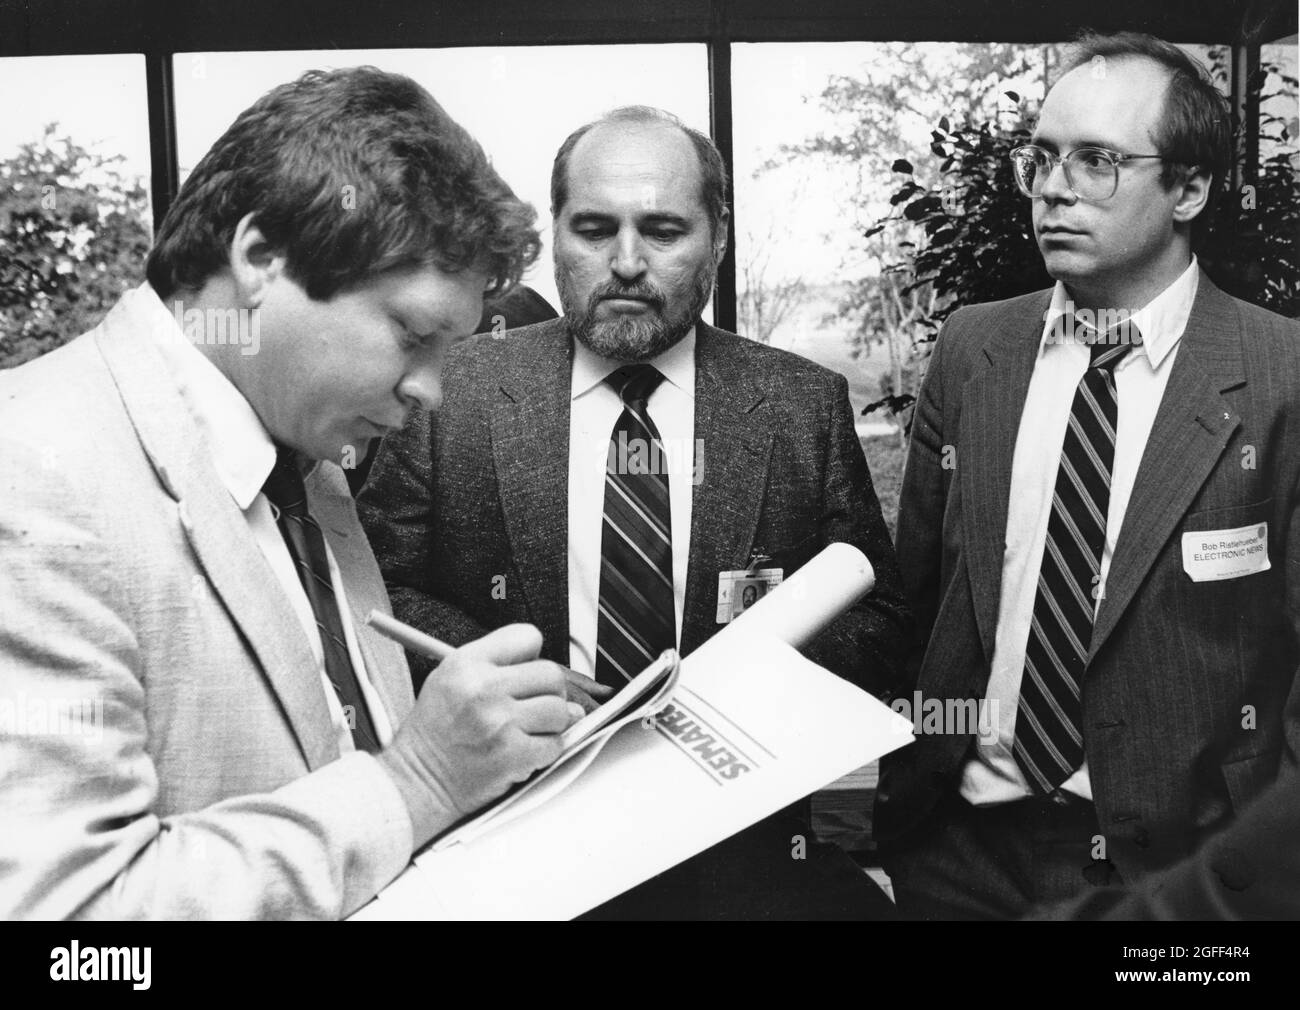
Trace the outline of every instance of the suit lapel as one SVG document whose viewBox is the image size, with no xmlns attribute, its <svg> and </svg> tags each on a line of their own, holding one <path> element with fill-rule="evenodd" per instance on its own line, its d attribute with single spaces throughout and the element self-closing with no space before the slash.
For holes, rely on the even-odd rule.
<svg viewBox="0 0 1300 1010">
<path fill-rule="evenodd" d="M 962 396 L 962 442 L 956 462 L 963 500 L 963 534 L 976 616 L 986 660 L 992 656 L 997 622 L 1013 459 L 1022 414 L 1043 331 L 1043 315 L 1051 299 L 1048 291 L 1027 317 L 1017 315 L 1003 332 L 990 338 L 983 349 L 988 364 L 964 385 Z"/>
<path fill-rule="evenodd" d="M 567 581 L 568 521 L 567 502 L 571 372 L 570 342 L 561 319 L 534 330 L 527 339 L 516 340 L 512 355 L 503 356 L 503 373 L 491 411 L 492 451 L 509 546 L 506 556 L 511 556 L 521 578 L 529 612 L 548 643 L 567 655 L 569 628 Z"/>
<path fill-rule="evenodd" d="M 706 639 L 716 622 L 716 582 L 720 571 L 743 567 L 749 562 L 767 485 L 773 437 L 758 378 L 744 370 L 738 358 L 722 353 L 717 332 L 701 322 L 697 326 L 694 430 L 697 450 L 694 470 L 703 478 L 693 489 L 689 563 L 680 640 L 682 654 L 689 653 Z"/>
<path fill-rule="evenodd" d="M 1090 660 L 1112 632 L 1159 553 L 1224 450 L 1241 420 L 1220 393 L 1245 383 L 1239 321 L 1234 303 L 1202 273 L 1198 282 L 1198 291 L 1137 475 L 1108 574 L 1105 595 L 1099 607 L 1090 648 Z"/>
<path fill-rule="evenodd" d="M 311 511 L 321 527 L 343 579 L 348 607 L 368 678 L 383 700 L 391 724 L 395 726 L 405 718 L 414 701 L 410 671 L 402 649 L 395 643 L 377 633 L 364 622 L 371 609 L 390 613 L 389 602 L 378 566 L 357 518 L 353 499 L 347 489 L 346 480 L 333 464 L 323 463 L 306 479 Z"/>
<path fill-rule="evenodd" d="M 305 636 L 296 632 L 300 623 L 248 528 L 246 520 L 215 471 L 204 442 L 159 354 L 148 344 L 148 322 L 135 302 L 107 320 L 96 339 L 143 447 L 163 487 L 177 503 L 179 521 L 212 586 L 256 656 L 283 709 L 309 767 L 315 769 L 336 759 L 340 755 L 312 653 Z"/>
</svg>

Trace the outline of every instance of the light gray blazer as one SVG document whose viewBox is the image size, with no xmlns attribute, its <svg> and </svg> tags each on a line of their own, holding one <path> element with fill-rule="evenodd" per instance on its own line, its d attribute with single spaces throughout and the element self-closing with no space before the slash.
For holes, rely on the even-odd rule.
<svg viewBox="0 0 1300 1010">
<path fill-rule="evenodd" d="M 406 865 L 412 852 L 411 825 L 400 795 L 373 756 L 340 756 L 316 666 L 299 621 L 214 468 L 202 437 L 130 300 L 120 303 L 97 329 L 21 368 L 0 374 L 0 917 L 207 918 L 339 918 L 363 904 Z M 309 498 L 345 581 L 368 671 L 397 725 L 414 704 L 402 651 L 359 622 L 370 608 L 388 609 L 387 596 L 339 468 L 323 463 L 308 480 Z"/>
</svg>

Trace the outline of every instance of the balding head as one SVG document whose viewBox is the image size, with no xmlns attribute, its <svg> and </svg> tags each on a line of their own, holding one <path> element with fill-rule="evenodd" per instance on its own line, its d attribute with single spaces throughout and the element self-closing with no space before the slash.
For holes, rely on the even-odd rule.
<svg viewBox="0 0 1300 1010">
<path fill-rule="evenodd" d="M 698 168 L 699 195 L 708 216 L 712 234 L 716 236 L 723 221 L 727 217 L 725 164 L 716 146 L 709 137 L 687 126 L 671 113 L 650 106 L 624 106 L 578 128 L 565 139 L 556 154 L 551 180 L 551 209 L 553 217 L 558 217 L 568 199 L 570 163 L 575 149 L 582 139 L 597 128 L 623 126 L 628 127 L 637 126 L 647 129 L 657 128 L 679 133 L 689 142 L 694 152 Z"/>
</svg>

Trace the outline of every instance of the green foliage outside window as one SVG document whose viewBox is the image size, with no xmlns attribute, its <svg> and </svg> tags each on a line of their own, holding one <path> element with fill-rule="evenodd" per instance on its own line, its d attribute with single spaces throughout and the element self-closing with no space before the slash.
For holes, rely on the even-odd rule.
<svg viewBox="0 0 1300 1010">
<path fill-rule="evenodd" d="M 1031 228 L 1031 202 L 1017 189 L 1008 156 L 1011 149 L 1029 141 L 1031 115 L 1018 95 L 1008 93 L 1021 112 L 1013 121 L 952 123 L 944 116 L 932 132 L 931 152 L 941 161 L 939 183 L 920 185 L 911 162 L 895 160 L 893 170 L 905 177 L 892 194 L 893 211 L 866 232 L 866 237 L 894 235 L 895 259 L 887 269 L 907 279 L 903 291 L 932 287 L 932 310 L 918 321 L 918 358 L 926 356 L 944 318 L 963 305 L 999 300 L 1041 289 L 1053 283 L 1044 268 Z M 1298 150 L 1288 125 L 1274 115 L 1262 115 L 1260 125 L 1262 158 L 1256 176 L 1234 191 L 1226 179 L 1213 223 L 1197 253 L 1203 267 L 1215 283 L 1235 296 L 1292 317 L 1300 316 L 1300 177 L 1297 173 Z M 1262 101 L 1277 93 L 1294 97 L 1298 82 L 1266 64 L 1249 84 L 1259 94 L 1270 80 L 1278 90 L 1260 95 Z M 896 414 L 907 409 L 915 400 L 915 389 L 893 389 L 863 410 L 865 414 L 882 408 Z M 1215 51 L 1212 69 L 1221 79 L 1225 73 L 1222 51 Z M 906 370 L 914 385 L 919 370 Z"/>
<path fill-rule="evenodd" d="M 106 157 L 84 149 L 51 124 L 39 140 L 23 145 L 14 156 L 0 161 L 0 368 L 20 365 L 94 327 L 124 292 L 143 281 L 144 263 L 151 241 L 148 219 L 148 198 L 142 182 L 121 171 L 121 157 Z"/>
</svg>

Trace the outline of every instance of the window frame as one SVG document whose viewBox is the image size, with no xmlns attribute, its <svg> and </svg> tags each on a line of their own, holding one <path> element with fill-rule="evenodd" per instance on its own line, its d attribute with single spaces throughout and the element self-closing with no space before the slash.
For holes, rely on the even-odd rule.
<svg viewBox="0 0 1300 1010">
<path fill-rule="evenodd" d="M 955 9 L 950 0 L 878 0 L 865 11 L 859 0 L 806 0 L 796 7 L 785 0 L 646 0 L 601 14 L 586 0 L 495 0 L 487 5 L 433 5 L 424 0 L 377 0 L 360 19 L 352 2 L 316 0 L 307 19 L 301 4 L 267 6 L 263 0 L 228 0 L 218 5 L 170 0 L 40 0 L 0 9 L 0 56 L 59 55 L 129 52 L 145 57 L 151 156 L 151 195 L 156 228 L 179 191 L 173 58 L 177 53 L 338 48 L 338 39 L 348 39 L 349 48 L 452 48 L 482 46 L 648 43 L 703 43 L 707 48 L 711 131 L 728 168 L 727 198 L 735 236 L 733 168 L 731 45 L 742 42 L 918 41 L 959 42 L 1002 41 L 1028 43 L 1057 41 L 1075 31 L 1058 10 L 1031 0 L 969 0 Z M 1225 44 L 1231 48 L 1234 123 L 1256 121 L 1241 85 L 1259 62 L 1261 45 L 1297 33 L 1297 7 L 1281 0 L 1270 4 L 1260 23 L 1246 26 L 1231 0 L 1193 5 L 1189 12 L 1184 0 L 1138 0 L 1137 4 L 1093 14 L 1090 26 L 1102 30 L 1137 28 L 1182 43 Z M 736 325 L 736 269 L 733 239 L 720 266 L 714 301 L 715 324 L 733 331 Z M 1256 131 L 1244 131 L 1235 178 L 1251 177 L 1259 154 Z"/>
</svg>

